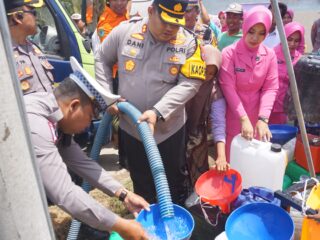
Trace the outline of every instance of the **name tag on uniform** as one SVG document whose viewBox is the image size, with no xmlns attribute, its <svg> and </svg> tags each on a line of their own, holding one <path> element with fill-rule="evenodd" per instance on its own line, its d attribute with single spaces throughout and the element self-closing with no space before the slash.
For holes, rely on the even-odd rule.
<svg viewBox="0 0 320 240">
<path fill-rule="evenodd" d="M 235 68 L 235 72 L 245 72 L 245 69 L 241 68 Z"/>
</svg>

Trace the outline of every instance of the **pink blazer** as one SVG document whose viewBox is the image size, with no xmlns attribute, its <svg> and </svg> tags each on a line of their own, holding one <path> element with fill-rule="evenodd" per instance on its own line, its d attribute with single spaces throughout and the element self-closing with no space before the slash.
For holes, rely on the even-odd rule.
<svg viewBox="0 0 320 240">
<path fill-rule="evenodd" d="M 252 125 L 255 127 L 259 115 L 260 116 L 268 118 L 271 112 L 274 103 L 278 88 L 278 76 L 277 59 L 273 50 L 266 47 L 262 44 L 258 48 L 257 52 L 253 55 L 251 51 L 246 47 L 243 38 L 241 40 L 223 50 L 222 55 L 222 65 L 220 69 L 219 79 L 223 93 L 227 102 L 226 125 L 227 125 L 226 130 L 228 135 L 235 135 L 239 133 L 241 128 L 240 117 L 247 115 L 250 119 Z"/>
</svg>

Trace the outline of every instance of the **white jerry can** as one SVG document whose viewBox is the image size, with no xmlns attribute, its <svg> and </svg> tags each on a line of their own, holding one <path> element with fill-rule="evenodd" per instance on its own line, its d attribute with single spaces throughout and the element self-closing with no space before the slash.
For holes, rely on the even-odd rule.
<svg viewBox="0 0 320 240">
<path fill-rule="evenodd" d="M 231 167 L 239 172 L 242 177 L 242 184 L 243 188 L 248 188 L 252 186 L 266 187 L 267 188 L 274 191 L 282 189 L 284 175 L 287 162 L 287 154 L 281 147 L 281 145 L 268 142 L 264 142 L 253 139 L 252 141 L 249 141 L 239 135 L 235 136 L 231 143 L 230 162 Z"/>
</svg>

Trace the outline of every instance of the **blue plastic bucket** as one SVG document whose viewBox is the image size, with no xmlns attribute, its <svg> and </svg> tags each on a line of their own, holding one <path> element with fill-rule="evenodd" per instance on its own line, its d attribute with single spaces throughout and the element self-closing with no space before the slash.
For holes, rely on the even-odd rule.
<svg viewBox="0 0 320 240">
<path fill-rule="evenodd" d="M 174 218 L 165 220 L 165 224 L 161 218 L 159 206 L 158 204 L 154 204 L 150 206 L 150 212 L 143 210 L 140 212 L 136 220 L 141 223 L 143 227 L 147 232 L 150 238 L 156 240 L 160 239 L 163 240 L 187 240 L 191 238 L 192 232 L 194 228 L 194 220 L 191 214 L 186 210 L 180 206 L 173 204 L 174 210 Z"/>
<path fill-rule="evenodd" d="M 298 130 L 298 128 L 294 126 L 282 124 L 272 124 L 268 126 L 272 134 L 271 142 L 273 143 L 277 143 L 283 145 L 290 140 L 295 137 L 296 137 Z"/>
<path fill-rule="evenodd" d="M 250 203 L 252 204 L 245 205 L 239 208 L 232 213 L 227 220 L 225 229 L 227 234 L 228 240 L 286 240 L 293 239 L 294 233 L 294 223 L 288 213 L 281 208 L 272 204 L 268 203 Z"/>
</svg>

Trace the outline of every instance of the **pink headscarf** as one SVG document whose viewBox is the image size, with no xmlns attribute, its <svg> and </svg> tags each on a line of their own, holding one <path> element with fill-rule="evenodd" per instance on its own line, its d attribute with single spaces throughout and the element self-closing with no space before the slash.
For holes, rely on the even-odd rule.
<svg viewBox="0 0 320 240">
<path fill-rule="evenodd" d="M 292 9 L 287 9 L 287 12 L 290 16 L 292 20 L 294 16 L 294 13 Z"/>
<path fill-rule="evenodd" d="M 226 23 L 225 23 L 223 27 L 221 24 L 221 32 L 224 32 L 228 30 L 228 27 Z M 224 11 L 220 11 L 218 14 L 218 15 L 219 20 L 222 14 L 225 18 L 226 20 L 226 13 Z"/>
<path fill-rule="evenodd" d="M 297 31 L 300 32 L 301 38 L 301 40 L 299 46 L 297 50 L 302 54 L 304 53 L 305 41 L 304 36 L 305 30 L 303 26 L 300 23 L 296 22 L 291 22 L 287 24 L 284 27 L 286 38 L 287 38 L 292 34 Z"/>
<path fill-rule="evenodd" d="M 226 15 L 224 11 L 220 11 L 218 14 L 218 18 L 220 19 L 220 16 L 223 15 L 226 17 Z"/>
<path fill-rule="evenodd" d="M 293 65 L 297 64 L 296 63 L 299 59 L 301 55 L 301 53 L 299 50 L 299 48 L 301 44 L 301 42 L 304 42 L 304 27 L 300 24 L 296 22 L 290 22 L 284 26 L 284 29 L 286 37 L 287 38 L 291 35 L 297 31 L 300 32 L 301 36 L 301 41 L 299 46 L 298 49 L 293 52 L 290 52 L 290 54 L 292 58 Z M 281 43 L 274 48 L 274 50 L 279 61 L 280 60 L 285 61 L 285 58 L 282 49 Z"/>
<path fill-rule="evenodd" d="M 265 26 L 266 30 L 266 33 L 268 33 L 272 23 L 272 15 L 270 10 L 265 7 L 261 5 L 252 8 L 248 11 L 245 13 L 244 17 L 243 26 L 242 24 L 243 33 L 244 37 L 246 35 L 250 28 L 259 23 L 261 23 Z"/>
</svg>

